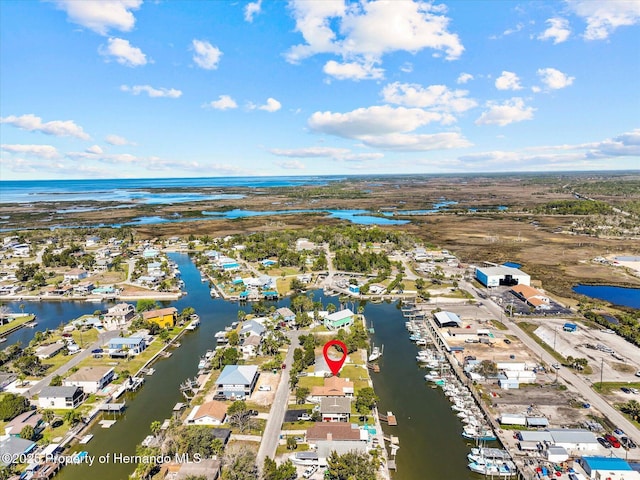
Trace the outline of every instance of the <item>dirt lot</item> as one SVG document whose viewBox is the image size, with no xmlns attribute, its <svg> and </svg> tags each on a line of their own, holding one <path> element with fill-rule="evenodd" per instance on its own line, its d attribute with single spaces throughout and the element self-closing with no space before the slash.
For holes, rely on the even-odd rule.
<svg viewBox="0 0 640 480">
<path fill-rule="evenodd" d="M 274 374 L 271 372 L 261 372 L 257 383 L 253 393 L 250 398 L 250 401 L 262 406 L 270 406 L 273 402 L 281 375 L 280 373 Z M 270 386 L 270 391 L 261 391 L 260 386 Z"/>
</svg>

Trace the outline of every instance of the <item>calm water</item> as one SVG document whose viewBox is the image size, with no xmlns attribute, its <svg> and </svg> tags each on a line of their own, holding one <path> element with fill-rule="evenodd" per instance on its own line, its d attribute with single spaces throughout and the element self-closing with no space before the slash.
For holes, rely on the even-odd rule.
<svg viewBox="0 0 640 480">
<path fill-rule="evenodd" d="M 574 292 L 594 298 L 605 300 L 613 304 L 625 306 L 633 308 L 640 309 L 640 288 L 630 288 L 611 286 L 578 285 L 572 288 Z"/>
<path fill-rule="evenodd" d="M 207 200 L 196 193 L 157 192 L 149 193 L 148 189 L 160 189 L 238 187 L 261 188 L 303 185 L 323 185 L 333 181 L 344 180 L 344 176 L 295 176 L 290 177 L 222 177 L 200 178 L 118 179 L 56 180 L 6 181 L 0 182 L 2 189 L 0 203 L 25 203 L 64 201 L 138 201 L 144 203 L 171 203 L 200 200 Z"/>
<path fill-rule="evenodd" d="M 398 417 L 399 427 L 385 427 L 386 432 L 400 437 L 400 449 L 397 456 L 398 471 L 394 477 L 399 480 L 419 480 L 443 478 L 461 480 L 476 478 L 466 468 L 468 448 L 460 434 L 463 428 L 440 389 L 430 389 L 423 381 L 424 372 L 415 364 L 416 346 L 409 341 L 401 312 L 392 304 L 367 304 L 365 314 L 376 330 L 373 340 L 376 345 L 384 344 L 384 356 L 381 360 L 382 372 L 373 376 L 376 391 L 380 398 L 380 411 L 392 410 Z M 126 397 L 127 409 L 110 429 L 103 429 L 97 425 L 92 428 L 93 439 L 88 445 L 76 446 L 74 450 L 87 450 L 89 454 L 98 456 L 116 452 L 134 456 L 136 446 L 148 435 L 151 422 L 168 418 L 175 403 L 183 400 L 178 387 L 185 378 L 196 376 L 198 359 L 205 351 L 214 347 L 213 334 L 237 319 L 238 304 L 210 298 L 208 285 L 200 282 L 200 275 L 186 254 L 172 254 L 171 258 L 178 263 L 189 294 L 180 300 L 170 303 L 180 309 L 193 305 L 202 320 L 199 330 L 186 334 L 180 339 L 181 347 L 174 350 L 172 357 L 154 363 L 155 375 L 146 378 L 144 388 Z M 25 311 L 32 311 L 38 314 L 40 322 L 37 329 L 52 328 L 65 321 L 106 306 L 70 302 L 30 304 L 25 304 Z M 66 466 L 56 478 L 63 480 L 101 480 L 124 479 L 134 470 L 135 464 L 95 464 L 91 467 L 84 465 Z M 315 298 L 325 303 L 338 301 L 337 297 L 324 297 L 321 291 L 315 291 Z M 34 329 L 23 329 L 25 342 L 33 335 Z M 287 306 L 290 300 L 284 299 L 276 305 Z"/>
<path fill-rule="evenodd" d="M 398 421 L 398 427 L 383 426 L 384 433 L 398 436 L 400 448 L 396 456 L 397 472 L 393 477 L 398 480 L 430 480 L 443 479 L 460 480 L 480 478 L 467 469 L 466 456 L 470 451 L 462 435 L 462 424 L 451 409 L 451 404 L 440 388 L 434 389 L 423 380 L 426 370 L 419 367 L 414 360 L 418 349 L 409 339 L 409 334 L 404 325 L 406 321 L 394 304 L 369 305 L 365 309 L 365 315 L 369 323 L 373 322 L 375 333 L 371 339 L 377 346 L 384 345 L 384 355 L 379 361 L 381 373 L 372 373 L 375 390 L 380 399 L 379 412 L 393 411 Z"/>
</svg>

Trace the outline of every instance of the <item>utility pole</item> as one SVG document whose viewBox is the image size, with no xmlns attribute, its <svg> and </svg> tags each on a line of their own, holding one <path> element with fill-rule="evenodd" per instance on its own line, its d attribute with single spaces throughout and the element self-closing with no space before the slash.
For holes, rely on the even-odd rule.
<svg viewBox="0 0 640 480">
<path fill-rule="evenodd" d="M 601 367 L 600 384 L 600 389 L 602 392 L 603 382 L 603 368 L 604 358 L 602 358 L 601 361 Z"/>
</svg>

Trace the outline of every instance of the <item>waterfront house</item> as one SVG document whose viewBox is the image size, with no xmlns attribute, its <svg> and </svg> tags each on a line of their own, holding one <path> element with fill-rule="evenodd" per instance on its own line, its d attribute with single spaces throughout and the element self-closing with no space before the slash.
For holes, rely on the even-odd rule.
<svg viewBox="0 0 640 480">
<path fill-rule="evenodd" d="M 259 375 L 257 366 L 253 365 L 226 365 L 219 376 L 216 383 L 216 393 L 223 396 L 228 399 L 243 399 L 251 395 L 256 384 Z"/>
<path fill-rule="evenodd" d="M 97 393 L 112 381 L 114 377 L 114 368 L 110 367 L 97 366 L 93 367 L 82 367 L 62 381 L 64 386 L 76 386 L 82 388 L 84 393 Z"/>
<path fill-rule="evenodd" d="M 108 310 L 103 316 L 103 327 L 107 330 L 117 330 L 126 328 L 135 315 L 135 310 L 133 305 L 122 302 L 108 309 Z"/>
<path fill-rule="evenodd" d="M 176 322 L 177 318 L 177 309 L 173 307 L 166 308 L 143 312 L 142 316 L 144 321 L 158 324 L 162 328 L 169 328 L 174 326 Z"/>
<path fill-rule="evenodd" d="M 0 456 L 0 466 L 7 467 L 14 463 L 18 463 L 17 461 L 21 455 L 26 455 L 33 451 L 38 445 L 34 442 L 14 436 L 10 436 L 1 440 L 0 441 L 0 452 L 3 452 Z"/>
<path fill-rule="evenodd" d="M 217 426 L 223 424 L 227 415 L 228 406 L 226 402 L 213 400 L 196 406 L 188 416 L 186 420 L 186 424 L 202 425 Z"/>
<path fill-rule="evenodd" d="M 322 397 L 320 400 L 320 414 L 323 422 L 349 422 L 351 411 L 351 398 L 347 397 Z"/>
<path fill-rule="evenodd" d="M 13 256 L 16 257 L 29 257 L 30 251 L 30 246 L 27 244 L 16 244 L 11 247 L 13 252 Z"/>
<path fill-rule="evenodd" d="M 241 350 L 245 358 L 252 357 L 256 355 L 260 346 L 262 340 L 260 336 L 253 334 L 243 339 L 241 347 Z"/>
<path fill-rule="evenodd" d="M 283 321 L 288 323 L 293 322 L 294 322 L 296 317 L 295 313 L 291 311 L 288 307 L 281 307 L 276 310 L 274 314 L 274 318 L 279 318 Z"/>
<path fill-rule="evenodd" d="M 331 452 L 335 451 L 340 455 L 353 451 L 365 453 L 367 451 L 368 433 L 366 429 L 360 429 L 357 424 L 345 423 L 317 423 L 307 430 L 306 438 L 310 448 L 315 449 L 319 458 L 318 459 L 321 465 L 326 463 L 326 458 L 330 456 Z"/>
<path fill-rule="evenodd" d="M 333 376 L 335 377 L 324 378 L 324 386 L 312 386 L 310 393 L 310 398 L 312 402 L 319 403 L 323 397 L 353 397 L 354 393 L 354 383 L 350 382 L 348 378 L 343 378 Z"/>
<path fill-rule="evenodd" d="M 34 409 L 26 411 L 12 419 L 5 427 L 5 435 L 18 436 L 25 426 L 31 426 L 34 430 L 36 434 L 39 434 L 44 428 L 43 416 Z"/>
<path fill-rule="evenodd" d="M 36 349 L 35 354 L 38 358 L 42 360 L 50 358 L 57 354 L 65 347 L 65 343 L 54 343 L 52 344 L 44 345 Z"/>
<path fill-rule="evenodd" d="M 74 386 L 46 386 L 40 392 L 38 402 L 40 408 L 53 409 L 72 409 L 78 407 L 84 399 L 84 394 L 81 388 Z"/>
<path fill-rule="evenodd" d="M 201 459 L 197 461 L 175 462 L 164 463 L 161 468 L 158 478 L 169 480 L 185 480 L 195 478 L 209 480 L 216 480 L 220 478 L 221 462 L 219 459 Z"/>
<path fill-rule="evenodd" d="M 83 269 L 78 268 L 74 268 L 64 273 L 64 281 L 78 281 L 83 279 L 87 277 L 88 275 L 87 271 Z"/>
<path fill-rule="evenodd" d="M 142 254 L 143 258 L 147 259 L 151 259 L 157 257 L 159 254 L 158 250 L 157 250 L 153 248 L 145 248 Z"/>
<path fill-rule="evenodd" d="M 137 355 L 146 349 L 147 345 L 145 339 L 141 337 L 129 337 L 125 338 L 121 337 L 117 337 L 110 340 L 108 344 L 108 349 L 110 357 L 124 357 L 132 355 Z"/>
<path fill-rule="evenodd" d="M 89 281 L 85 281 L 79 283 L 73 287 L 74 292 L 82 295 L 86 295 L 90 293 L 94 289 L 94 285 L 93 282 Z"/>
<path fill-rule="evenodd" d="M 246 337 L 254 335 L 261 337 L 265 333 L 266 329 L 263 324 L 260 323 L 255 320 L 250 320 L 243 322 L 240 331 L 240 337 Z"/>
<path fill-rule="evenodd" d="M 349 309 L 343 309 L 345 310 L 338 311 L 328 315 L 324 318 L 323 323 L 326 328 L 330 330 L 339 330 L 337 329 L 348 327 L 352 325 L 354 321 L 354 313 Z"/>
</svg>

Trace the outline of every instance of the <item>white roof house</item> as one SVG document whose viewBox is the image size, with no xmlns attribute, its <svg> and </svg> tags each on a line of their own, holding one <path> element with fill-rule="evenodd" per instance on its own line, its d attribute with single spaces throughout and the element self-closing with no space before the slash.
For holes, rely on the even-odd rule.
<svg viewBox="0 0 640 480">
<path fill-rule="evenodd" d="M 227 398 L 241 399 L 251 395 L 258 378 L 258 367 L 254 365 L 226 365 L 222 371 L 216 382 L 217 388 L 217 393 L 223 395 Z"/>
<path fill-rule="evenodd" d="M 94 366 L 96 367 L 83 367 L 72 374 L 63 381 L 63 386 L 76 386 L 82 388 L 84 393 L 97 393 L 103 388 L 111 382 L 114 376 L 114 368 L 108 367 Z"/>
</svg>

